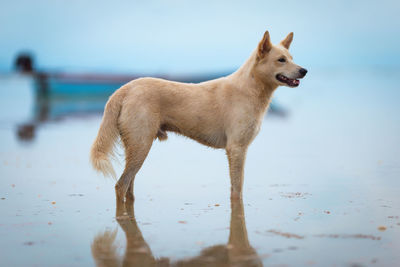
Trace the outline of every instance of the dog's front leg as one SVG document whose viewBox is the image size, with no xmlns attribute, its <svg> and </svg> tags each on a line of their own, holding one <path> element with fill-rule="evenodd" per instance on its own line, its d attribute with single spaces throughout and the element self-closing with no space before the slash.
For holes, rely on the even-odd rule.
<svg viewBox="0 0 400 267">
<path fill-rule="evenodd" d="M 230 173 L 231 185 L 231 199 L 242 199 L 242 191 L 244 176 L 244 166 L 247 150 L 247 146 L 233 144 L 226 147 L 226 152 L 228 157 Z"/>
</svg>

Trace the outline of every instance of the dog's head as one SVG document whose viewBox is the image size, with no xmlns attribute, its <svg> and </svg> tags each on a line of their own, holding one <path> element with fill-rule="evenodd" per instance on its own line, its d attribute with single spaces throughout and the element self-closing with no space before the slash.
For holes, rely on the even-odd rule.
<svg viewBox="0 0 400 267">
<path fill-rule="evenodd" d="M 290 54 L 288 50 L 293 39 L 293 32 L 289 33 L 278 45 L 273 45 L 270 40 L 270 36 L 268 31 L 266 31 L 257 48 L 254 69 L 256 75 L 267 83 L 278 86 L 282 85 L 292 87 L 297 87 L 300 83 L 299 79 L 303 78 L 306 74 L 307 70 L 298 65 L 293 62 L 293 58 Z"/>
</svg>

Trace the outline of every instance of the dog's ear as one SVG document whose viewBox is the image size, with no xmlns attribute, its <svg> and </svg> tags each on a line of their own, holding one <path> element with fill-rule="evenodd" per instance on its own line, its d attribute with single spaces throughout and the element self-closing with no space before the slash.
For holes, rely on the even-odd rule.
<svg viewBox="0 0 400 267">
<path fill-rule="evenodd" d="M 289 49 L 291 43 L 293 39 L 293 34 L 294 36 L 293 32 L 292 32 L 288 34 L 285 39 L 283 39 L 280 43 L 281 45 L 287 49 Z"/>
<path fill-rule="evenodd" d="M 262 58 L 263 57 L 271 50 L 272 46 L 270 39 L 270 36 L 268 31 L 267 30 L 264 34 L 263 38 L 260 42 L 258 46 L 258 56 Z"/>
</svg>

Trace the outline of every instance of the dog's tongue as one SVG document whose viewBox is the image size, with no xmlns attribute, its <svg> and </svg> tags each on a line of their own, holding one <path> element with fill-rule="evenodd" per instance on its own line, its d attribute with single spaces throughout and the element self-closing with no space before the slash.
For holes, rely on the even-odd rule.
<svg viewBox="0 0 400 267">
<path fill-rule="evenodd" d="M 290 79 L 289 82 L 292 86 L 298 86 L 300 83 L 300 81 L 295 79 Z"/>
</svg>

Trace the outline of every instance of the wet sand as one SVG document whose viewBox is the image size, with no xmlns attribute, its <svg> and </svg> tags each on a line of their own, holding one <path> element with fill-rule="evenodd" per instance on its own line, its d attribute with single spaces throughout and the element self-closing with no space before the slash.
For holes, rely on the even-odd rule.
<svg viewBox="0 0 400 267">
<path fill-rule="evenodd" d="M 48 104 L 46 116 L 39 112 L 40 106 L 35 102 L 31 80 L 27 77 L 13 76 L 0 76 L 0 143 L 0 266 L 116 266 L 125 264 L 131 266 L 290 266 L 397 266 L 400 261 L 400 119 L 400 93 L 397 83 L 398 71 L 312 71 L 298 89 L 279 88 L 276 95 L 278 102 L 286 111 L 286 117 L 267 115 L 259 135 L 249 149 L 246 165 L 243 202 L 230 202 L 228 167 L 224 151 L 207 148 L 188 139 L 172 135 L 167 142 L 155 142 L 150 153 L 136 179 L 134 205 L 115 205 L 114 181 L 103 177 L 92 170 L 88 158 L 89 148 L 97 132 L 101 117 L 98 113 L 82 108 L 91 104 L 101 106 L 105 99 L 81 101 L 71 103 L 60 100 Z M 21 125 L 35 125 L 20 134 Z M 123 165 L 122 161 L 115 169 L 120 173 Z"/>
</svg>

